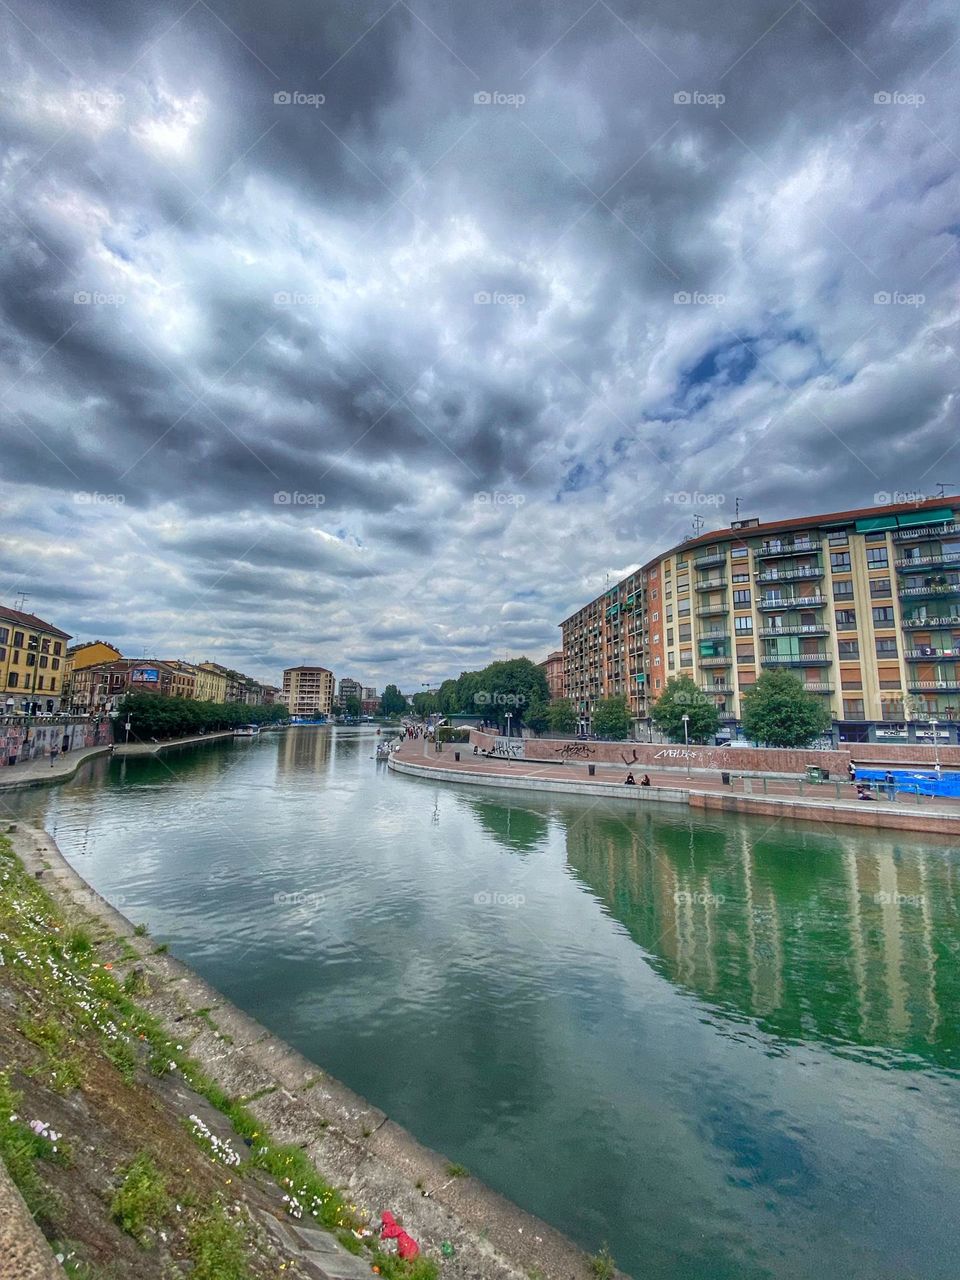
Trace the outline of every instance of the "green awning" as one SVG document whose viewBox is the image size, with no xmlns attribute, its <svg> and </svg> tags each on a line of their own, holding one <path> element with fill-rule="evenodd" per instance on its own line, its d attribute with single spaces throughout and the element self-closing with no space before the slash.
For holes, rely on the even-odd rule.
<svg viewBox="0 0 960 1280">
<path fill-rule="evenodd" d="M 863 532 L 892 529 L 897 527 L 897 518 L 894 514 L 889 516 L 877 517 L 863 519 L 856 521 L 855 528 L 857 532 Z"/>
<path fill-rule="evenodd" d="M 897 522 L 900 527 L 912 527 L 945 522 L 953 523 L 953 512 L 951 508 L 945 507 L 931 511 L 913 512 L 897 516 Z"/>
</svg>

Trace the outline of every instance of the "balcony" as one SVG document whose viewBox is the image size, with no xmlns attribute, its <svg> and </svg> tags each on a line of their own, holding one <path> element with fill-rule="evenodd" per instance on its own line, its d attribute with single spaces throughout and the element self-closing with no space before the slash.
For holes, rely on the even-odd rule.
<svg viewBox="0 0 960 1280">
<path fill-rule="evenodd" d="M 724 615 L 728 614 L 729 610 L 729 606 L 725 603 L 706 605 L 697 608 L 696 613 L 697 617 L 704 617 Z"/>
<path fill-rule="evenodd" d="M 923 646 L 923 647 L 905 650 L 904 657 L 910 661 L 939 659 L 960 660 L 960 649 L 946 648 L 939 648 L 931 646 Z"/>
<path fill-rule="evenodd" d="M 960 613 L 906 618 L 902 619 L 902 625 L 905 630 L 919 629 L 930 630 L 960 626 Z"/>
<path fill-rule="evenodd" d="M 725 641 L 729 640 L 729 630 L 725 629 L 718 629 L 702 630 L 698 631 L 697 639 L 700 641 Z"/>
<path fill-rule="evenodd" d="M 826 694 L 832 694 L 834 691 L 834 687 L 831 683 L 821 682 L 810 682 L 804 684 L 804 690 L 809 693 Z"/>
<path fill-rule="evenodd" d="M 724 591 L 728 588 L 726 579 L 705 579 L 707 580 L 698 581 L 695 585 L 695 591 L 714 590 L 720 590 Z"/>
<path fill-rule="evenodd" d="M 909 692 L 960 692 L 960 677 L 952 680 L 914 681 L 908 681 L 907 685 Z"/>
<path fill-rule="evenodd" d="M 734 686 L 728 683 L 710 685 L 705 683 L 700 686 L 702 691 L 706 694 L 725 695 L 729 695 L 735 692 Z"/>
<path fill-rule="evenodd" d="M 909 572 L 915 569 L 924 569 L 944 567 L 960 563 L 960 550 L 952 552 L 944 551 L 922 556 L 899 558 L 895 563 L 897 570 L 901 572 Z"/>
<path fill-rule="evenodd" d="M 726 552 L 712 552 L 693 560 L 694 569 L 705 569 L 721 565 L 726 563 Z"/>
<path fill-rule="evenodd" d="M 902 599 L 912 599 L 929 597 L 946 598 L 960 594 L 960 580 L 949 582 L 945 584 L 939 584 L 932 582 L 919 586 L 900 588 L 897 595 Z"/>
<path fill-rule="evenodd" d="M 821 546 L 820 540 L 785 542 L 774 540 L 763 544 L 754 552 L 757 556 L 765 559 L 781 556 L 787 556 L 810 553 L 818 550 Z"/>
<path fill-rule="evenodd" d="M 774 610 L 785 611 L 803 608 L 817 608 L 826 606 L 827 602 L 826 597 L 819 596 L 775 597 L 758 598 L 757 603 L 758 609 L 762 611 Z"/>
<path fill-rule="evenodd" d="M 803 580 L 814 580 L 822 578 L 824 574 L 823 568 L 818 566 L 787 569 L 777 569 L 769 571 L 757 572 L 755 576 L 758 583 L 798 581 Z"/>
<path fill-rule="evenodd" d="M 775 667 L 802 667 L 830 665 L 832 660 L 826 652 L 821 651 L 816 653 L 806 654 L 776 655 L 765 655 L 760 658 L 761 665 Z"/>
<path fill-rule="evenodd" d="M 798 635 L 824 635 L 829 634 L 829 626 L 825 623 L 817 623 L 813 624 L 791 625 L 779 627 L 768 626 L 759 628 L 759 636 L 766 638 L 775 638 L 779 636 Z"/>
<path fill-rule="evenodd" d="M 702 668 L 725 667 L 732 665 L 732 657 L 728 655 L 722 656 L 700 657 L 697 664 Z"/>
<path fill-rule="evenodd" d="M 909 529 L 897 530 L 892 533 L 894 541 L 901 542 L 928 538 L 937 539 L 944 535 L 948 535 L 960 533 L 960 524 L 943 524 L 926 526 Z"/>
</svg>

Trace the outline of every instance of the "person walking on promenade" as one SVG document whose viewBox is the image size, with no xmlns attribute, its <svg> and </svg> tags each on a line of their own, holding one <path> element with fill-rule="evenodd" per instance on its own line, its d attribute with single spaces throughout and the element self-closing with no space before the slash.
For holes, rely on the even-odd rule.
<svg viewBox="0 0 960 1280">
<path fill-rule="evenodd" d="M 847 767 L 849 782 L 856 782 L 856 768 L 852 761 L 849 761 Z"/>
<path fill-rule="evenodd" d="M 50 747 L 50 765 L 52 769 L 59 754 L 59 749 L 55 744 Z"/>
</svg>

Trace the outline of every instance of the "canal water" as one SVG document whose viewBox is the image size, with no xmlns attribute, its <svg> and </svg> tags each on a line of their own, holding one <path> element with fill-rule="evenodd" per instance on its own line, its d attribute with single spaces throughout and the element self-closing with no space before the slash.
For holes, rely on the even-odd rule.
<svg viewBox="0 0 960 1280">
<path fill-rule="evenodd" d="M 960 1273 L 960 853 L 944 839 L 690 812 L 681 807 L 458 788 L 390 774 L 371 757 L 377 740 L 369 730 L 298 729 L 145 759 L 97 760 L 62 787 L 0 797 L 4 813 L 42 818 L 66 855 L 96 888 L 244 1009 L 447 1156 L 594 1251 L 606 1242 L 620 1265 L 639 1280 L 851 1280 L 955 1280 Z"/>
</svg>

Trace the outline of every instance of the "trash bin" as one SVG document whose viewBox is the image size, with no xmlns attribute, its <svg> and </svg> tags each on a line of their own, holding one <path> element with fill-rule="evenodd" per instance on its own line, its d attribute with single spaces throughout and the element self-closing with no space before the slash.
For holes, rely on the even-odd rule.
<svg viewBox="0 0 960 1280">
<path fill-rule="evenodd" d="M 588 776 L 595 776 L 596 768 L 595 764 L 590 763 L 588 766 Z"/>
<path fill-rule="evenodd" d="M 460 756 L 460 751 L 455 751 L 454 753 L 454 757 L 455 761 L 460 761 L 461 755 Z"/>
<path fill-rule="evenodd" d="M 730 773 L 727 771 L 721 771 L 721 781 L 722 785 L 730 785 Z"/>
</svg>

